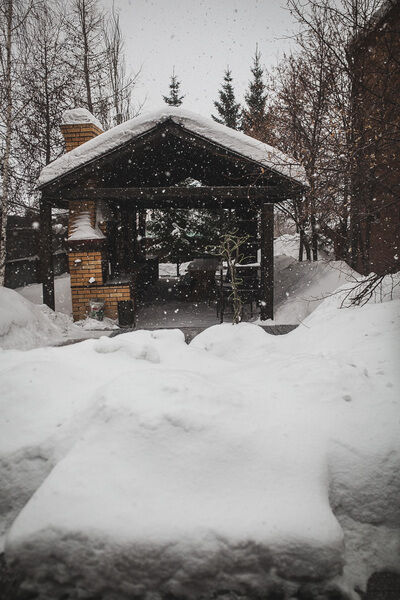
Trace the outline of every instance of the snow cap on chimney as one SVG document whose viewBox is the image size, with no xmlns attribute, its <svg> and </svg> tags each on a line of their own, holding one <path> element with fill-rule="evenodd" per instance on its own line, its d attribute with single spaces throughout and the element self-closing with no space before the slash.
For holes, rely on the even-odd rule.
<svg viewBox="0 0 400 600">
<path fill-rule="evenodd" d="M 63 112 L 62 117 L 61 123 L 66 125 L 91 123 L 103 131 L 103 127 L 99 120 L 91 113 L 87 109 L 83 108 L 75 108 Z"/>
</svg>

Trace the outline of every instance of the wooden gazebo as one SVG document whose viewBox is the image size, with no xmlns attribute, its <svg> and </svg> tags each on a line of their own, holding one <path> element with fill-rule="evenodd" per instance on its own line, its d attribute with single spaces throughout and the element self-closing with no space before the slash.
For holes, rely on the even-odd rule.
<svg viewBox="0 0 400 600">
<path fill-rule="evenodd" d="M 103 133 L 100 124 L 84 109 L 64 113 L 62 129 L 68 152 L 43 169 L 39 181 L 41 196 L 41 258 L 43 277 L 43 301 L 54 309 L 54 283 L 51 248 L 51 208 L 69 208 L 68 246 L 74 319 L 85 317 L 89 299 L 104 298 L 106 315 L 115 318 L 119 300 L 135 299 L 135 291 L 129 276 L 137 267 L 137 211 L 148 208 L 227 208 L 236 210 L 241 230 L 250 236 L 246 254 L 257 260 L 257 218 L 261 212 L 261 284 L 262 288 L 261 319 L 273 318 L 273 249 L 274 203 L 296 198 L 304 193 L 306 183 L 303 169 L 291 159 L 277 150 L 243 134 L 182 109 L 166 108 L 159 111 L 135 118 Z M 119 259 L 128 278 L 116 277 L 112 267 L 114 253 L 119 252 Z M 189 177 L 201 181 L 202 187 L 183 187 L 178 184 Z"/>
</svg>

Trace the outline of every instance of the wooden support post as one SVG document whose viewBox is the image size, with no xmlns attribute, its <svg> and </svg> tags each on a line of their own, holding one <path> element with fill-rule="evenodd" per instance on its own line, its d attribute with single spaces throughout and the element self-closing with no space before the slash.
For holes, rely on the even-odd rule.
<svg viewBox="0 0 400 600">
<path fill-rule="evenodd" d="M 40 201 L 40 260 L 41 278 L 43 294 L 43 303 L 50 307 L 51 309 L 55 310 L 54 277 L 52 243 L 52 231 L 51 206 L 43 197 Z"/>
<path fill-rule="evenodd" d="M 145 242 L 146 232 L 146 209 L 142 209 L 137 211 L 138 215 L 138 236 L 140 239 L 138 245 L 138 250 L 144 257 L 146 254 Z"/>
<path fill-rule="evenodd" d="M 274 282 L 274 260 L 273 249 L 274 235 L 274 205 L 265 203 L 261 209 L 261 305 L 260 316 L 261 320 L 273 319 L 273 304 Z"/>
<path fill-rule="evenodd" d="M 132 273 L 135 269 L 135 265 L 138 259 L 137 243 L 137 214 L 135 209 L 125 202 L 120 204 L 120 224 L 116 234 L 120 241 L 118 245 L 119 251 L 118 261 L 120 262 L 122 272 L 127 273 Z"/>
<path fill-rule="evenodd" d="M 237 210 L 238 232 L 240 236 L 248 235 L 248 239 L 242 247 L 241 252 L 244 256 L 246 263 L 250 263 L 257 262 L 257 210 L 253 207 L 245 207 Z"/>
</svg>

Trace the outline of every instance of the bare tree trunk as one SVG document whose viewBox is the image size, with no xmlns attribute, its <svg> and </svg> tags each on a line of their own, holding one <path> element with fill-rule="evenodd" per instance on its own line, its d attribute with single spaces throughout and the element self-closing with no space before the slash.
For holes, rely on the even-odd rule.
<svg viewBox="0 0 400 600">
<path fill-rule="evenodd" d="M 5 150 L 3 164 L 2 216 L 1 221 L 0 244 L 0 285 L 4 287 L 5 283 L 6 251 L 7 228 L 9 195 L 10 169 L 11 138 L 12 134 L 12 90 L 11 67 L 12 26 L 13 14 L 13 0 L 7 0 L 7 22 L 6 45 L 6 72 L 5 81 L 6 93 Z"/>
<path fill-rule="evenodd" d="M 311 235 L 311 241 L 312 257 L 313 261 L 317 261 L 318 259 L 318 235 L 316 227 L 316 221 L 315 214 L 312 213 L 310 217 Z"/>
<path fill-rule="evenodd" d="M 93 114 L 93 107 L 91 90 L 90 75 L 89 52 L 89 47 L 88 34 L 86 22 L 86 7 L 85 0 L 81 0 L 80 6 L 82 31 L 83 43 L 84 55 L 83 53 L 84 70 L 84 74 L 87 97 L 88 110 Z"/>
<path fill-rule="evenodd" d="M 304 233 L 303 229 L 300 228 L 299 233 L 300 234 L 299 239 L 299 262 L 302 262 L 303 260 L 304 248 Z"/>
</svg>

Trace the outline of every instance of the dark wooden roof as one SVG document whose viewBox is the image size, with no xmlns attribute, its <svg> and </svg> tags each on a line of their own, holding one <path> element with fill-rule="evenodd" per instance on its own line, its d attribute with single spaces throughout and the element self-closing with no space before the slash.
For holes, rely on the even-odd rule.
<svg viewBox="0 0 400 600">
<path fill-rule="evenodd" d="M 61 170 L 60 174 L 52 179 L 42 182 L 40 186 L 43 196 L 51 200 L 54 206 L 65 206 L 65 201 L 74 197 L 94 197 L 96 188 L 103 190 L 96 195 L 111 198 L 116 197 L 116 189 L 121 193 L 126 189 L 125 198 L 139 200 L 136 190 L 140 188 L 153 188 L 170 189 L 189 177 L 199 180 L 207 188 L 212 189 L 207 196 L 218 196 L 218 188 L 251 188 L 268 187 L 274 202 L 301 193 L 306 185 L 282 172 L 272 166 L 268 167 L 252 157 L 240 154 L 237 149 L 241 145 L 229 148 L 199 134 L 170 119 L 166 119 L 144 132 L 111 147 L 104 143 L 104 152 L 92 153 L 95 139 L 79 147 L 80 155 L 75 151 L 69 153 L 73 158 L 77 156 L 84 157 L 83 150 L 86 145 L 88 149 L 87 160 L 74 160 L 77 164 L 71 169 Z M 187 188 L 187 196 L 193 196 L 194 205 L 196 193 L 205 196 L 206 192 L 190 191 L 200 188 Z M 258 149 L 255 144 L 262 148 L 263 144 L 245 136 Z M 147 191 L 147 206 L 153 205 Z M 103 135 L 107 136 L 107 132 L 96 138 L 98 146 Z M 244 135 L 228 130 L 240 139 Z M 158 194 L 157 201 L 163 203 L 162 195 Z M 284 156 L 276 150 L 276 156 Z M 229 200 L 229 194 L 225 194 L 225 200 Z M 64 162 L 68 165 L 67 154 Z M 143 204 L 146 197 L 142 197 Z"/>
</svg>

